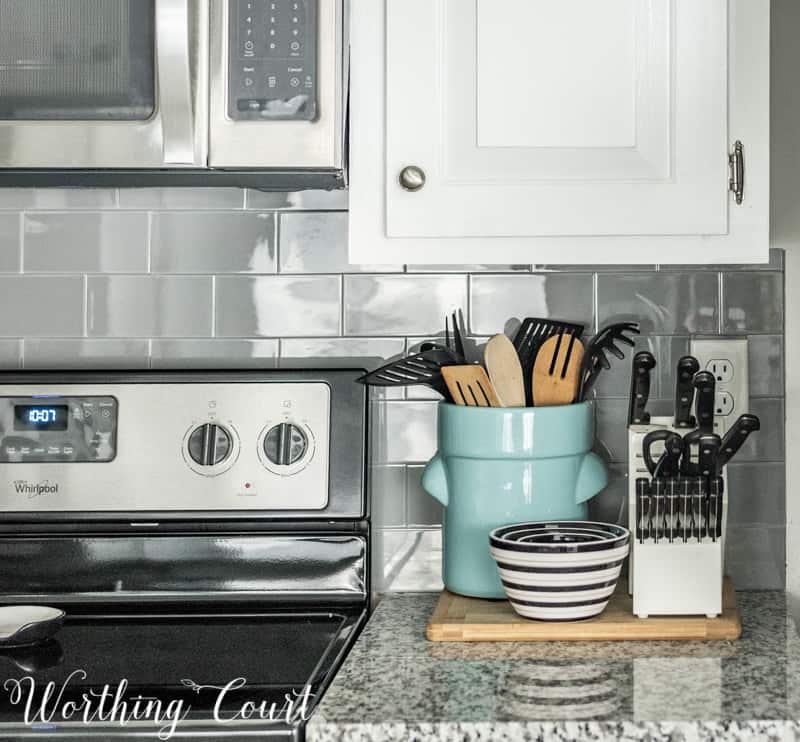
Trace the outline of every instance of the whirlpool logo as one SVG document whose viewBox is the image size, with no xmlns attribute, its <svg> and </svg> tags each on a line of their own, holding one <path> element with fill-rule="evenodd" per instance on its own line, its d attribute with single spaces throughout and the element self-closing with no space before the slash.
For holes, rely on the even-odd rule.
<svg viewBox="0 0 800 742">
<path fill-rule="evenodd" d="M 58 483 L 53 483 L 48 480 L 35 483 L 24 480 L 14 480 L 13 485 L 16 493 L 26 495 L 30 499 L 46 495 L 58 493 L 59 487 Z"/>
</svg>

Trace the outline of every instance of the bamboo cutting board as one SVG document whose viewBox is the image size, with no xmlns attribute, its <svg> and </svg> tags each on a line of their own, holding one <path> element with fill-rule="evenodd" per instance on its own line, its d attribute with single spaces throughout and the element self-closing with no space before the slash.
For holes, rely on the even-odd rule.
<svg viewBox="0 0 800 742">
<path fill-rule="evenodd" d="M 723 590 L 723 614 L 711 620 L 703 616 L 656 616 L 641 620 L 632 614 L 632 600 L 622 579 L 605 610 L 600 616 L 588 620 L 565 622 L 546 622 L 525 619 L 516 614 L 508 601 L 468 598 L 444 591 L 428 623 L 427 637 L 430 641 L 443 642 L 528 641 L 616 641 L 639 640 L 737 640 L 742 630 L 735 593 L 729 578 L 725 578 Z"/>
</svg>

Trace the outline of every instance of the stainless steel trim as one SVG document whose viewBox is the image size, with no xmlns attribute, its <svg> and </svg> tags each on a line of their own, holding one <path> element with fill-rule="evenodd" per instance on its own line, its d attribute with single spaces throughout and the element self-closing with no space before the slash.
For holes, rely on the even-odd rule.
<svg viewBox="0 0 800 742">
<path fill-rule="evenodd" d="M 315 121 L 233 121 L 228 117 L 227 108 L 229 13 L 229 0 L 211 0 L 210 45 L 210 93 L 209 166 L 217 168 L 343 168 L 345 100 L 344 94 L 343 0 L 318 0 L 318 36 L 317 65 L 318 115 Z"/>
<path fill-rule="evenodd" d="M 741 205 L 743 201 L 744 185 L 744 159 L 743 146 L 741 141 L 737 140 L 734 145 L 733 151 L 729 156 L 729 165 L 730 171 L 729 190 L 734 194 L 736 204 Z"/>
<path fill-rule="evenodd" d="M 189 32 L 189 0 L 156 0 L 156 62 L 162 124 L 162 145 L 163 161 L 164 165 L 194 164 L 194 123 L 195 115 L 192 97 L 190 65 Z"/>
</svg>

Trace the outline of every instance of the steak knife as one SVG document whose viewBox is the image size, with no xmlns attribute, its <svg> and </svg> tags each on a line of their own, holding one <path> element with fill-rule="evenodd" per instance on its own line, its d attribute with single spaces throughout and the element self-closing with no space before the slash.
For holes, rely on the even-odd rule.
<svg viewBox="0 0 800 742">
<path fill-rule="evenodd" d="M 649 351 L 642 351 L 634 355 L 632 366 L 630 399 L 628 421 L 629 425 L 649 424 L 650 416 L 646 410 L 650 389 L 650 373 L 656 364 L 654 356 Z"/>
<path fill-rule="evenodd" d="M 700 476 L 709 477 L 716 477 L 718 469 L 718 461 L 721 444 L 721 438 L 717 435 L 712 433 L 701 435 L 698 440 L 698 472 Z"/>
<path fill-rule="evenodd" d="M 738 418 L 734 424 L 728 431 L 722 440 L 718 463 L 719 469 L 725 466 L 739 450 L 751 433 L 760 430 L 760 421 L 757 416 L 750 414 L 743 414 Z"/>
<path fill-rule="evenodd" d="M 696 390 L 695 412 L 697 420 L 698 429 L 703 433 L 713 433 L 714 423 L 715 385 L 715 379 L 712 373 L 705 371 L 700 371 L 694 376 L 693 385 Z"/>
<path fill-rule="evenodd" d="M 679 428 L 694 428 L 696 424 L 695 418 L 691 413 L 694 396 L 693 380 L 700 367 L 697 359 L 692 356 L 685 356 L 678 360 L 675 399 L 675 410 L 674 427 Z"/>
</svg>

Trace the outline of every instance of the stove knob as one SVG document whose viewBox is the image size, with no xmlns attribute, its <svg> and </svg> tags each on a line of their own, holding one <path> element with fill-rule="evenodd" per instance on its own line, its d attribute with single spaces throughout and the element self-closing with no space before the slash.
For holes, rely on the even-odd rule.
<svg viewBox="0 0 800 742">
<path fill-rule="evenodd" d="M 194 462 L 202 466 L 214 466 L 225 460 L 231 452 L 232 444 L 231 436 L 224 427 L 214 424 L 206 424 L 198 427 L 191 433 L 188 439 L 188 453 Z"/>
<path fill-rule="evenodd" d="M 263 444 L 264 453 L 269 461 L 276 465 L 287 466 L 295 463 L 302 458 L 308 448 L 308 443 L 305 433 L 296 425 L 289 423 L 282 423 L 270 429 L 265 435 Z"/>
</svg>

